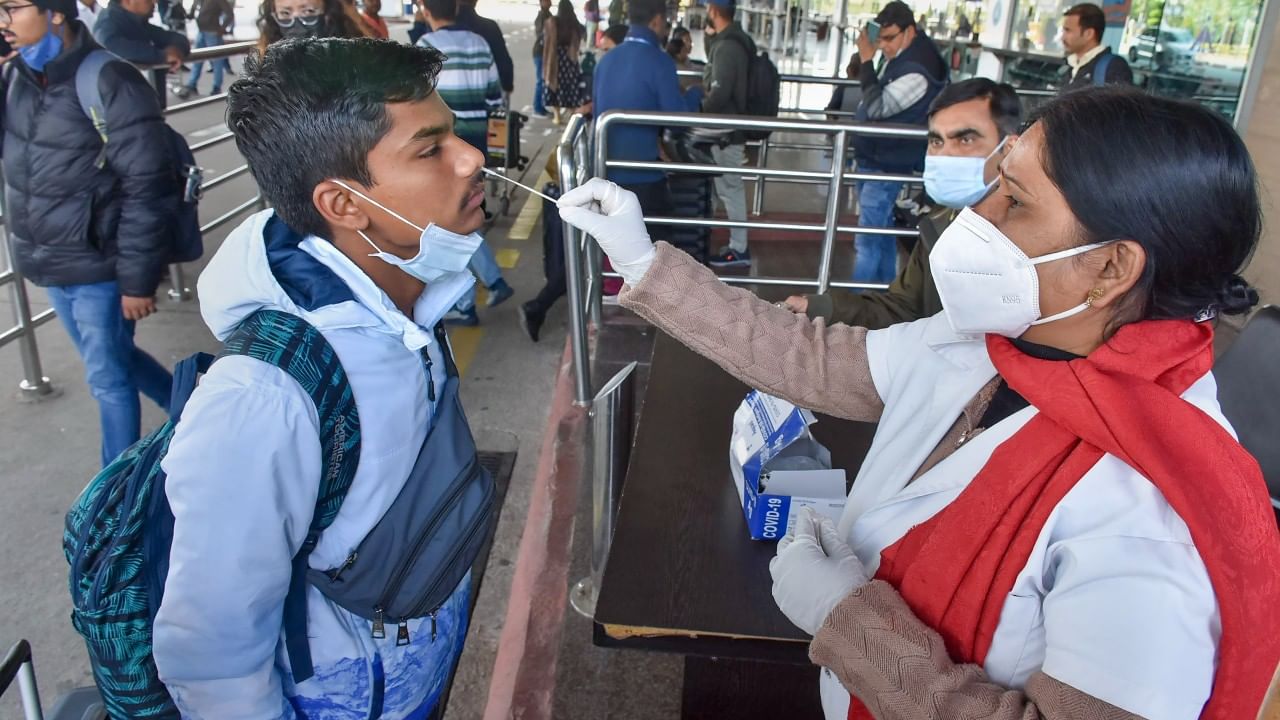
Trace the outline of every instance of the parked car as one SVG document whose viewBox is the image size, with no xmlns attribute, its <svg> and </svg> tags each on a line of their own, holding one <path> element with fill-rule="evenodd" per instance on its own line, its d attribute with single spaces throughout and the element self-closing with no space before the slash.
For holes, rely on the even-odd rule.
<svg viewBox="0 0 1280 720">
<path fill-rule="evenodd" d="M 1195 39 L 1189 30 L 1182 28 L 1147 28 L 1134 40 L 1128 51 L 1128 58 L 1131 63 L 1154 60 L 1154 64 L 1157 69 L 1180 69 L 1192 65 L 1195 59 L 1195 52 L 1192 48 Z"/>
</svg>

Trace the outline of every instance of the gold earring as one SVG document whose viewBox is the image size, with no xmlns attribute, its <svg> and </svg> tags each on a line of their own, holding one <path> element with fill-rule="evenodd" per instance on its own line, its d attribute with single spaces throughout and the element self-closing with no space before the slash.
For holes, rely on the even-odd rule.
<svg viewBox="0 0 1280 720">
<path fill-rule="evenodd" d="M 1106 292 L 1101 288 L 1094 288 L 1089 293 L 1085 303 L 1087 306 L 1091 306 L 1103 296 Z"/>
</svg>

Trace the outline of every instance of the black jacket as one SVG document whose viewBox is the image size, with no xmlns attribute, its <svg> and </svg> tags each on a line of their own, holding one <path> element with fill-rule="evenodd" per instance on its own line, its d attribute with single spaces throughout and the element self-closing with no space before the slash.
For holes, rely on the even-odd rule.
<svg viewBox="0 0 1280 720">
<path fill-rule="evenodd" d="M 176 162 L 167 139 L 156 94 L 136 68 L 120 63 L 107 63 L 99 79 L 109 136 L 103 169 L 95 166 L 104 144 L 78 102 L 74 82 L 76 70 L 87 53 L 98 47 L 84 26 L 74 21 L 75 41 L 37 75 L 19 57 L 10 61 L 3 74 L 3 105 L 0 109 L 4 131 L 3 162 L 8 227 L 18 270 L 37 285 L 75 285 L 118 280 L 122 295 L 144 297 L 153 296 L 172 248 L 175 219 L 179 201 Z"/>
<path fill-rule="evenodd" d="M 1108 47 L 1103 52 L 1080 68 L 1073 79 L 1070 78 L 1070 66 L 1066 70 L 1066 78 L 1070 80 L 1065 84 L 1064 91 L 1094 86 L 1095 82 L 1094 77 L 1096 67 L 1101 59 L 1109 55 L 1110 59 L 1104 80 L 1104 84 L 1120 84 L 1133 85 L 1132 69 L 1124 58 L 1112 53 Z"/>
<path fill-rule="evenodd" d="M 508 93 L 513 92 L 514 82 L 514 65 L 505 41 L 503 32 L 495 21 L 479 16 L 471 5 L 459 2 L 456 23 L 460 27 L 480 35 L 489 46 L 496 65 L 502 89 Z"/>
</svg>

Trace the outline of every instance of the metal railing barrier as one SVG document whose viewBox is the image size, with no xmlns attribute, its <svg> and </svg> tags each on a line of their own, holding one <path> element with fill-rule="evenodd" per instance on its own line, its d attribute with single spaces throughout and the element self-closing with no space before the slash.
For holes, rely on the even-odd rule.
<svg viewBox="0 0 1280 720">
<path fill-rule="evenodd" d="M 898 138 L 925 139 L 926 131 L 921 127 L 795 119 L 705 115 L 701 114 L 611 111 L 596 119 L 592 138 L 580 116 L 574 116 L 566 127 L 557 150 L 562 192 L 567 192 L 592 176 L 605 177 L 609 169 L 638 169 L 691 174 L 736 174 L 757 183 L 767 178 L 773 181 L 827 186 L 827 199 L 822 223 L 784 222 L 645 216 L 646 222 L 670 226 L 730 228 L 821 233 L 822 242 L 816 278 L 790 277 L 728 276 L 721 278 L 729 284 L 807 287 L 825 293 L 829 288 L 885 290 L 888 284 L 831 281 L 831 268 L 837 234 L 858 233 L 889 236 L 919 236 L 914 229 L 849 226 L 839 224 L 842 194 L 847 183 L 861 180 L 921 183 L 919 176 L 851 171 L 845 168 L 852 135 Z M 832 153 L 828 170 L 796 170 L 764 167 L 767 154 L 758 167 L 726 167 L 704 163 L 652 162 L 609 160 L 607 154 L 609 129 L 621 124 L 728 131 L 755 129 L 830 137 Z M 566 272 L 576 404 L 584 406 L 590 403 L 589 329 L 600 324 L 603 278 L 620 276 L 600 271 L 600 246 L 566 223 Z M 582 160 L 589 145 L 593 151 L 588 174 Z"/>
<path fill-rule="evenodd" d="M 592 473 L 592 550 L 590 574 L 575 585 L 570 596 L 571 605 L 582 615 L 593 619 L 602 577 L 612 541 L 618 505 L 630 456 L 635 396 L 635 372 L 638 362 L 631 362 L 607 382 L 592 402 L 590 414 L 592 420 L 590 433 Z"/>
<path fill-rule="evenodd" d="M 3 193 L 0 193 L 0 225 L 4 225 L 0 240 L 4 246 L 8 269 L 0 273 L 0 285 L 10 284 L 15 326 L 0 333 L 0 348 L 14 341 L 19 343 L 23 367 L 23 377 L 19 383 L 20 397 L 36 400 L 51 395 L 55 389 L 43 372 L 35 329 L 56 317 L 53 308 L 46 309 L 33 316 L 25 280 L 18 271 L 8 233 Z M 191 64 L 242 55 L 257 48 L 257 41 L 242 41 L 193 51 L 186 60 Z M 201 233 L 206 234 L 230 222 L 251 208 L 265 209 L 265 203 L 260 193 L 201 227 Z M 182 264 L 171 264 L 170 269 L 170 289 L 167 296 L 178 302 L 189 300 L 193 294 L 187 286 L 185 270 Z M 163 112 L 166 117 L 185 111 L 225 102 L 227 92 L 167 107 Z M 201 193 L 212 190 L 250 171 L 246 163 L 202 184 Z M 191 145 L 194 154 L 229 142 L 234 136 L 230 131 Z M 164 75 L 157 73 L 157 92 L 165 93 Z M 164 70 L 166 65 L 139 68 L 143 70 Z M 0 186 L 4 175 L 0 170 Z"/>
<path fill-rule="evenodd" d="M 17 642 L 0 662 L 0 697 L 4 694 L 16 678 L 18 683 L 25 716 L 28 720 L 43 720 L 43 711 L 39 700 L 31 649 L 28 641 L 24 639 Z"/>
</svg>

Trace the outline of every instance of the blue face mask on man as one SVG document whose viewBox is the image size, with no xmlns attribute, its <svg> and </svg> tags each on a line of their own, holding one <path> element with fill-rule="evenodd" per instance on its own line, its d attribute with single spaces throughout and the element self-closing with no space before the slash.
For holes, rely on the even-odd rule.
<svg viewBox="0 0 1280 720">
<path fill-rule="evenodd" d="M 930 198 L 947 207 L 958 209 L 971 206 L 981 200 L 995 184 L 994 179 L 990 184 L 985 181 L 986 161 L 1001 151 L 1008 139 L 1007 135 L 991 153 L 984 157 L 963 157 L 939 155 L 926 156 L 923 177 L 925 188 Z"/>
<path fill-rule="evenodd" d="M 18 52 L 26 64 L 33 70 L 37 72 L 43 72 L 45 65 L 59 55 L 63 49 L 63 43 L 61 37 L 55 32 L 51 17 L 47 14 L 46 18 L 47 28 L 45 35 L 34 44 L 21 47 Z"/>
</svg>

